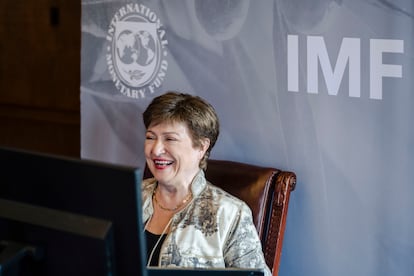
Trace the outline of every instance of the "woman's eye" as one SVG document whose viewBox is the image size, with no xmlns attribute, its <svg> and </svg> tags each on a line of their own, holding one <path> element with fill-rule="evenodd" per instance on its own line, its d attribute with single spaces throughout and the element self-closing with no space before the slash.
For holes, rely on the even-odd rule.
<svg viewBox="0 0 414 276">
<path fill-rule="evenodd" d="M 156 137 L 150 136 L 146 136 L 146 140 L 154 140 L 155 138 Z"/>
</svg>

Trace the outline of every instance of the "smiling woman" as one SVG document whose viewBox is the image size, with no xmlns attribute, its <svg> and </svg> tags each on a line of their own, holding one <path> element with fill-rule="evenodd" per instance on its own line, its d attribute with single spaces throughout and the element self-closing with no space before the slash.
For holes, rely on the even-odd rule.
<svg viewBox="0 0 414 276">
<path fill-rule="evenodd" d="M 213 107 L 200 97 L 174 92 L 169 92 L 153 99 L 142 116 L 146 129 L 145 154 L 147 165 L 154 177 L 144 180 L 142 189 L 145 229 L 148 250 L 147 255 L 149 266 L 163 266 L 218 268 L 231 267 L 264 269 L 266 276 L 271 274 L 265 263 L 260 241 L 252 219 L 251 211 L 245 203 L 205 180 L 204 172 L 207 167 L 207 159 L 219 135 L 219 120 Z"/>
</svg>

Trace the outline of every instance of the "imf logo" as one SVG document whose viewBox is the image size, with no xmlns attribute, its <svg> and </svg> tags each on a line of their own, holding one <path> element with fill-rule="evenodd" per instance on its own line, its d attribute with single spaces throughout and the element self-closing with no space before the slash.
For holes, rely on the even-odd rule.
<svg viewBox="0 0 414 276">
<path fill-rule="evenodd" d="M 168 65 L 166 60 L 167 52 L 166 48 L 168 41 L 164 39 L 165 33 L 159 20 L 155 13 L 145 6 L 141 4 L 129 4 L 119 9 L 114 16 L 108 29 L 107 38 L 108 43 L 106 59 L 109 72 L 116 88 L 123 94 L 129 97 L 136 98 L 144 98 L 148 92 L 153 93 L 156 88 L 160 87 L 165 78 Z"/>
</svg>

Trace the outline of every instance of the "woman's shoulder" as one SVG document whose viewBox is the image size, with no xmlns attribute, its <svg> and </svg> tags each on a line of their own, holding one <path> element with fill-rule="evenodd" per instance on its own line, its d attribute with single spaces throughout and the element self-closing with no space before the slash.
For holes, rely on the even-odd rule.
<svg viewBox="0 0 414 276">
<path fill-rule="evenodd" d="M 151 185 L 155 185 L 156 181 L 156 179 L 152 177 L 151 178 L 147 178 L 142 180 L 142 185 L 143 187 Z"/>
<path fill-rule="evenodd" d="M 148 193 L 152 193 L 153 190 L 157 182 L 155 178 L 146 178 L 148 179 L 143 179 L 141 184 L 142 190 L 142 191 L 144 194 L 150 192 Z"/>
<path fill-rule="evenodd" d="M 217 202 L 220 206 L 225 206 L 225 208 L 233 207 L 239 209 L 244 209 L 246 208 L 250 210 L 250 209 L 246 203 L 237 197 L 233 195 L 221 188 L 207 181 L 207 185 L 205 191 L 205 195 L 210 198 L 213 202 Z"/>
</svg>

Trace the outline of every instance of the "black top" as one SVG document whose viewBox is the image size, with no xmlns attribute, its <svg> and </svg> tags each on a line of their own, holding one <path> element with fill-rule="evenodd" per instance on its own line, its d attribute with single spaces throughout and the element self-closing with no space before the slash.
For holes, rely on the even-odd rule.
<svg viewBox="0 0 414 276">
<path fill-rule="evenodd" d="M 150 262 L 149 266 L 156 266 L 160 265 L 158 263 L 160 252 L 161 247 L 166 237 L 166 234 L 161 235 L 157 235 L 145 230 L 146 241 L 147 245 L 147 263 L 148 261 L 151 253 L 158 241 L 158 246 L 154 249 L 154 252 Z"/>
</svg>

